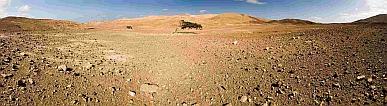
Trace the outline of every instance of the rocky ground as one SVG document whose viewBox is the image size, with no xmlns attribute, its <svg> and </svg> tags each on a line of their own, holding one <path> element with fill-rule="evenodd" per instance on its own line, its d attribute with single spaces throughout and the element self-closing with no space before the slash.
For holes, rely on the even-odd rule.
<svg viewBox="0 0 387 106">
<path fill-rule="evenodd" d="M 202 34 L 144 34 L 125 31 L 80 31 L 42 32 L 4 33 L 0 34 L 1 47 L 0 52 L 0 70 L 1 76 L 0 87 L 1 91 L 0 98 L 0 105 L 121 105 L 193 105 L 197 106 L 218 105 L 236 106 L 245 105 L 260 105 L 264 106 L 287 105 L 387 105 L 387 79 L 386 75 L 387 31 L 385 26 L 367 26 L 363 25 L 353 26 L 345 26 L 331 25 L 333 27 L 307 30 L 273 35 L 267 35 L 253 36 L 258 33 Z"/>
</svg>

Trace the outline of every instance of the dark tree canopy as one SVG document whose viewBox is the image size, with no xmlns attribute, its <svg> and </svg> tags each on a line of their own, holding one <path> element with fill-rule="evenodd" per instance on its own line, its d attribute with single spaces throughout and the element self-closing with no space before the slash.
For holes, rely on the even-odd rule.
<svg viewBox="0 0 387 106">
<path fill-rule="evenodd" d="M 194 28 L 202 30 L 200 29 L 202 29 L 202 25 L 200 24 L 190 22 L 182 20 L 181 19 L 180 24 L 181 29 L 186 29 L 186 28 L 190 29 Z"/>
</svg>

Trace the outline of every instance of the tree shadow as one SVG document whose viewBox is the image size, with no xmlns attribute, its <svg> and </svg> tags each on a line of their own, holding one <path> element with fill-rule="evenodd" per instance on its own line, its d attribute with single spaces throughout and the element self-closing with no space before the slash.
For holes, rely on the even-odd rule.
<svg viewBox="0 0 387 106">
<path fill-rule="evenodd" d="M 199 33 L 193 32 L 174 32 L 176 33 L 189 34 L 197 34 Z"/>
</svg>

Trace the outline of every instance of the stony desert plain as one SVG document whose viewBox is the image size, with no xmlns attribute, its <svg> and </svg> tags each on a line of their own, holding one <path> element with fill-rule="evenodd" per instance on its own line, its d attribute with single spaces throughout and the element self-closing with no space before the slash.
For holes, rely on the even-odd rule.
<svg viewBox="0 0 387 106">
<path fill-rule="evenodd" d="M 0 105 L 47 106 L 59 105 L 110 106 L 223 106 L 323 106 L 333 105 L 346 106 L 361 106 L 365 105 L 378 106 L 387 105 L 387 32 L 386 15 L 380 15 L 352 23 L 338 24 L 323 24 L 297 19 L 271 20 L 253 17 L 244 14 L 230 13 L 221 14 L 157 16 L 82 23 L 61 20 L 35 19 L 16 17 L 8 17 L 0 20 Z M 176 33 L 172 33 L 179 25 L 180 19 L 204 25 L 202 30 L 190 29 L 179 29 Z M 126 29 L 129 24 L 134 29 Z"/>
</svg>

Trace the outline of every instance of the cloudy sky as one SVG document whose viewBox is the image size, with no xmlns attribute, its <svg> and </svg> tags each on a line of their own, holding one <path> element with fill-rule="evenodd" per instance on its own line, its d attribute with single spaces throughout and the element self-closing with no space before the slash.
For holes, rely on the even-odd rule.
<svg viewBox="0 0 387 106">
<path fill-rule="evenodd" d="M 328 23 L 333 22 L 337 23 L 346 22 L 350 22 L 379 14 L 387 14 L 387 0 L 0 0 L 0 18 L 8 16 L 21 16 L 33 18 L 45 18 L 66 20 L 70 20 L 80 22 L 110 20 L 121 18 L 129 18 L 142 17 L 154 15 L 196 14 L 217 14 L 227 12 L 233 12 L 251 15 L 255 17 L 260 17 L 270 19 L 275 19 L 294 18 L 311 20 L 317 22 Z"/>
</svg>

